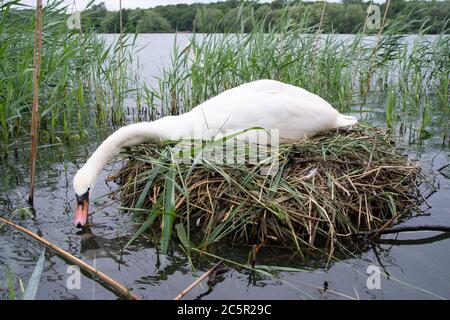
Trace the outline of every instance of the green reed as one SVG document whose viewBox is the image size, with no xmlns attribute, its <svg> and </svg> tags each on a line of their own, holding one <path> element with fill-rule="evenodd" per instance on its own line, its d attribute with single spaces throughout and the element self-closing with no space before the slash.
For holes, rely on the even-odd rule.
<svg viewBox="0 0 450 320">
<path fill-rule="evenodd" d="M 51 135 L 58 134 L 68 137 L 81 132 L 92 125 L 92 117 L 96 126 L 119 125 L 124 124 L 124 100 L 130 89 L 132 56 L 129 51 L 134 42 L 125 35 L 120 55 L 117 41 L 109 44 L 84 25 L 82 30 L 69 30 L 66 23 L 69 16 L 67 9 L 61 6 L 61 1 L 51 1 L 43 9 L 43 40 L 40 103 L 40 112 L 41 130 Z M 28 131 L 33 92 L 32 84 L 34 9 L 19 10 L 13 5 L 18 5 L 21 1 L 1 1 L 0 8 L 0 139 L 3 148 L 7 149 L 13 139 Z"/>
<path fill-rule="evenodd" d="M 391 126 L 397 113 L 424 109 L 426 99 L 433 100 L 438 98 L 441 106 L 448 106 L 448 97 L 450 62 L 450 37 L 444 33 L 431 37 L 422 37 L 427 27 L 424 23 L 421 32 L 412 42 L 402 33 L 414 20 L 401 24 L 388 21 L 379 37 L 365 35 L 363 26 L 360 32 L 348 37 L 331 34 L 321 34 L 317 32 L 318 26 L 311 28 L 307 26 L 307 16 L 294 16 L 286 9 L 276 25 L 267 26 L 264 19 L 258 23 L 256 19 L 247 18 L 238 18 L 236 25 L 244 25 L 249 22 L 241 19 L 250 19 L 253 27 L 248 33 L 230 33 L 199 35 L 193 35 L 187 47 L 182 50 L 174 46 L 171 63 L 160 76 L 158 88 L 153 89 L 158 98 L 148 102 L 154 109 L 161 109 L 161 115 L 176 114 L 187 111 L 211 97 L 225 90 L 248 81 L 264 78 L 275 79 L 302 87 L 321 96 L 341 111 L 349 111 L 356 106 L 360 108 L 372 108 L 366 97 L 389 96 L 390 100 L 385 105 L 387 126 Z M 393 108 L 401 102 L 404 108 Z M 427 114 L 420 111 L 417 114 Z"/>
<path fill-rule="evenodd" d="M 246 26 L 252 24 L 249 32 L 194 35 L 186 48 L 178 48 L 175 39 L 172 53 L 171 64 L 162 71 L 157 88 L 150 88 L 141 80 L 139 63 L 133 53 L 136 36 L 124 35 L 121 42 L 117 38 L 110 43 L 83 24 L 83 30 L 68 30 L 66 23 L 68 12 L 55 1 L 45 6 L 40 105 L 41 130 L 51 136 L 80 137 L 88 127 L 120 126 L 129 120 L 134 121 L 151 120 L 157 117 L 185 112 L 209 98 L 225 90 L 248 81 L 264 78 L 275 79 L 302 87 L 321 96 L 341 111 L 371 108 L 366 96 L 391 95 L 391 104 L 386 104 L 386 122 L 392 121 L 392 101 L 395 94 L 397 105 L 395 112 L 424 114 L 425 100 L 446 107 L 449 99 L 450 37 L 444 34 L 431 37 L 418 36 L 411 44 L 401 33 L 408 25 L 392 24 L 388 21 L 380 37 L 365 35 L 363 25 L 360 32 L 350 37 L 318 33 L 318 27 L 308 27 L 308 13 L 298 16 L 285 9 L 275 25 L 266 22 L 270 19 L 240 15 L 230 29 L 240 25 L 242 31 L 248 31 Z M 11 7 L 21 1 L 13 0 L 0 2 L 0 138 L 2 148 L 7 149 L 15 138 L 28 131 L 32 98 L 33 20 L 32 10 L 18 10 Z M 428 29 L 424 23 L 421 34 Z"/>
</svg>

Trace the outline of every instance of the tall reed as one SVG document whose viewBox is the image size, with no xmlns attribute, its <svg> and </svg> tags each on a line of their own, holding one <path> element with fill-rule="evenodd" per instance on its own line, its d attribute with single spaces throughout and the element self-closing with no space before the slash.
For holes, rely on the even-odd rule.
<svg viewBox="0 0 450 320">
<path fill-rule="evenodd" d="M 43 23 L 42 4 L 42 0 L 36 0 L 35 26 L 34 39 L 34 50 L 33 57 L 34 55 L 33 65 L 34 69 L 33 80 L 33 91 L 34 89 L 31 125 L 31 129 L 30 166 L 30 177 L 29 196 L 28 200 L 31 205 L 34 199 L 34 193 L 37 150 L 39 129 L 39 89 L 41 65 L 42 45 L 42 27 Z"/>
<path fill-rule="evenodd" d="M 118 41 L 108 43 L 105 38 L 96 34 L 88 24 L 83 24 L 83 32 L 68 29 L 66 22 L 69 16 L 67 8 L 62 6 L 62 2 L 51 0 L 43 8 L 44 19 L 42 23 L 42 40 L 40 96 L 40 130 L 46 132 L 51 137 L 58 135 L 70 140 L 73 136 L 82 135 L 85 130 L 93 125 L 98 126 L 121 125 L 124 121 L 123 113 L 125 96 L 134 90 L 132 76 L 134 72 L 132 67 L 133 57 L 130 52 L 134 39 L 124 34 L 122 41 L 123 45 L 120 51 Z M 0 70 L 0 150 L 5 151 L 18 144 L 17 138 L 28 132 L 27 125 L 31 116 L 33 107 L 33 74 L 30 67 L 33 63 L 33 42 L 30 38 L 35 26 L 32 11 L 28 9 L 18 10 L 15 6 L 21 2 L 17 0 L 0 2 L 0 58 L 2 62 Z M 119 67 L 122 71 L 116 78 L 116 71 Z M 88 21 L 86 16 L 82 16 L 82 22 Z"/>
<path fill-rule="evenodd" d="M 390 111 L 406 113 L 424 108 L 426 99 L 434 100 L 438 97 L 442 106 L 448 105 L 449 51 L 450 37 L 446 34 L 448 23 L 444 24 L 446 29 L 436 37 L 422 36 L 428 28 L 425 22 L 418 36 L 407 37 L 402 33 L 412 24 L 419 23 L 413 19 L 400 23 L 394 23 L 385 17 L 390 6 L 386 6 L 380 31 L 374 36 L 365 34 L 367 30 L 363 21 L 359 32 L 351 36 L 320 33 L 321 23 L 314 27 L 308 27 L 308 13 L 300 16 L 286 8 L 276 24 L 268 24 L 265 19 L 258 20 L 253 17 L 238 17 L 235 24 L 243 26 L 249 18 L 253 23 L 251 31 L 246 33 L 194 34 L 186 48 L 181 49 L 174 46 L 170 65 L 164 69 L 159 79 L 158 87 L 153 89 L 152 101 L 147 101 L 151 109 L 161 110 L 161 115 L 177 114 L 188 110 L 222 91 L 249 81 L 265 78 L 271 78 L 302 87 L 321 96 L 342 111 L 358 111 L 363 108 L 374 108 L 372 100 L 391 92 L 391 108 L 395 99 L 403 102 L 404 108 Z M 387 121 L 393 120 L 395 114 L 383 111 Z M 237 30 L 234 25 L 230 30 Z"/>
</svg>

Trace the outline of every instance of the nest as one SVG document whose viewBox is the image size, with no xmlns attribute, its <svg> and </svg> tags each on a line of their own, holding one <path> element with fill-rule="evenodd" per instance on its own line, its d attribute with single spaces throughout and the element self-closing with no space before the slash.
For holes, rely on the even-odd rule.
<svg viewBox="0 0 450 320">
<path fill-rule="evenodd" d="M 271 244 L 299 247 L 303 245 L 323 246 L 332 244 L 334 240 L 363 231 L 373 230 L 396 223 L 419 209 L 423 199 L 420 186 L 425 177 L 418 164 L 410 161 L 395 148 L 394 140 L 387 134 L 378 129 L 359 125 L 350 130 L 336 130 L 294 143 L 280 146 L 278 171 L 272 175 L 262 174 L 258 165 L 241 164 L 220 166 L 209 164 L 194 165 L 174 163 L 172 144 L 149 144 L 137 146 L 123 154 L 128 160 L 119 171 L 109 178 L 122 185 L 118 192 L 124 207 L 134 211 L 144 219 L 148 225 L 159 226 L 153 230 L 161 231 L 161 239 L 166 239 L 174 228 L 184 244 L 186 240 L 204 246 L 221 241 L 248 244 Z"/>
</svg>

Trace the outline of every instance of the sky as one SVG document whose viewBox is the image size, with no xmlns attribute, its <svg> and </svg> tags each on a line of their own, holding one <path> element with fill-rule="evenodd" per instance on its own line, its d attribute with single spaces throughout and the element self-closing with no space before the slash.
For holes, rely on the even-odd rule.
<svg viewBox="0 0 450 320">
<path fill-rule="evenodd" d="M 141 8 L 148 8 L 153 7 L 158 5 L 162 5 L 182 3 L 205 3 L 217 1 L 218 0 L 122 0 L 122 8 L 128 8 L 133 9 L 138 7 Z M 119 10 L 119 0 L 97 0 L 93 3 L 98 3 L 105 2 L 106 6 L 108 10 Z M 84 9 L 89 0 L 64 0 L 63 3 L 72 6 L 73 3 L 76 2 L 76 8 L 79 10 Z M 23 0 L 22 3 L 34 6 L 37 0 Z M 339 0 L 327 0 L 330 2 L 339 2 Z M 270 0 L 264 0 L 261 2 L 270 2 Z M 44 5 L 48 1 L 43 0 Z M 379 2 L 378 0 L 373 2 Z"/>
</svg>

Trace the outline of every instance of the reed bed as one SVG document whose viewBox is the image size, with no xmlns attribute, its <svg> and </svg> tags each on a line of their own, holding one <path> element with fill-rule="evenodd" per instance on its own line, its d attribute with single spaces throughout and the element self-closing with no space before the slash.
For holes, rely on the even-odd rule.
<svg viewBox="0 0 450 320">
<path fill-rule="evenodd" d="M 134 38 L 126 34 L 120 42 L 107 43 L 105 39 L 83 24 L 84 29 L 69 29 L 66 23 L 71 13 L 67 8 L 62 6 L 61 1 L 50 1 L 43 7 L 42 18 L 42 43 L 39 102 L 40 131 L 44 133 L 43 137 L 58 137 L 70 140 L 84 135 L 87 128 L 125 124 L 125 99 L 134 90 L 136 69 L 133 65 L 133 59 L 130 49 L 133 45 Z M 33 102 L 33 56 L 34 8 L 18 10 L 16 6 L 22 6 L 21 1 L 12 0 L 0 2 L 0 149 L 6 151 L 17 143 L 16 139 L 29 132 L 29 124 Z M 82 15 L 82 22 L 87 17 Z"/>
<path fill-rule="evenodd" d="M 376 36 L 366 36 L 364 27 L 353 36 L 338 36 L 334 34 L 320 34 L 319 26 L 311 28 L 307 27 L 307 17 L 295 17 L 287 9 L 279 23 L 266 30 L 264 22 L 254 24 L 252 31 L 245 33 L 230 33 L 201 35 L 193 36 L 191 42 L 182 50 L 174 49 L 171 65 L 165 69 L 160 79 L 159 90 L 163 95 L 161 102 L 163 112 L 170 113 L 187 111 L 206 99 L 227 89 L 248 81 L 264 78 L 276 79 L 296 85 L 318 94 L 330 101 L 338 108 L 345 109 L 356 103 L 360 104 L 365 102 L 364 95 L 372 93 L 386 92 L 395 85 L 401 89 L 398 94 L 410 96 L 413 91 L 416 98 L 438 94 L 448 103 L 447 89 L 450 66 L 448 59 L 450 37 L 444 32 L 433 37 L 422 37 L 422 33 L 426 31 L 426 23 L 413 43 L 408 42 L 402 31 L 411 23 L 417 23 L 413 20 L 403 24 L 387 22 L 383 32 Z M 239 19 L 236 24 L 244 23 Z"/>
<path fill-rule="evenodd" d="M 264 19 L 259 22 L 251 17 L 240 17 L 235 23 L 237 27 L 251 23 L 252 27 L 249 32 L 240 32 L 200 35 L 193 35 L 188 45 L 184 48 L 174 47 L 171 64 L 164 69 L 159 79 L 158 87 L 154 89 L 156 99 L 150 102 L 153 110 L 160 110 L 160 115 L 181 114 L 225 90 L 249 81 L 265 78 L 273 79 L 299 86 L 319 95 L 341 111 L 358 112 L 375 111 L 383 116 L 391 130 L 403 134 L 402 130 L 411 124 L 410 115 L 421 122 L 413 132 L 415 140 L 421 140 L 429 131 L 430 104 L 435 109 L 448 112 L 449 98 L 448 93 L 450 72 L 448 23 L 444 23 L 443 33 L 432 36 L 424 36 L 428 24 L 424 22 L 418 35 L 410 37 L 403 32 L 411 24 L 423 23 L 413 19 L 400 23 L 383 20 L 383 30 L 376 35 L 368 35 L 362 20 L 361 30 L 355 30 L 355 35 L 320 34 L 320 26 L 308 27 L 308 16 L 298 16 L 286 9 L 277 24 L 268 26 Z M 385 106 L 389 94 L 389 108 Z M 445 125 L 446 120 L 435 119 Z"/>
<path fill-rule="evenodd" d="M 185 247 L 205 248 L 215 242 L 229 241 L 239 244 L 272 244 L 294 246 L 300 251 L 306 246 L 333 248 L 335 241 L 362 231 L 381 228 L 388 222 L 394 224 L 419 209 L 423 201 L 420 186 L 425 179 L 419 165 L 410 161 L 396 150 L 394 140 L 387 134 L 377 129 L 359 125 L 351 130 L 339 130 L 323 134 L 293 144 L 281 145 L 277 157 L 279 168 L 276 174 L 265 175 L 260 170 L 264 164 L 229 164 L 219 165 L 206 161 L 200 165 L 176 163 L 172 144 L 138 146 L 123 154 L 128 160 L 123 167 L 109 178 L 122 185 L 114 196 L 120 196 L 124 209 L 132 211 L 141 219 L 141 226 L 131 241 L 151 226 L 159 232 L 163 249 L 167 249 L 174 225 L 178 237 Z"/>
<path fill-rule="evenodd" d="M 323 97 L 341 111 L 362 109 L 371 111 L 373 98 L 391 95 L 389 108 L 384 108 L 386 121 L 393 130 L 399 130 L 409 123 L 408 115 L 413 114 L 416 119 L 422 120 L 415 134 L 420 139 L 429 132 L 430 107 L 441 110 L 447 108 L 449 103 L 449 57 L 450 39 L 446 22 L 441 35 L 421 37 L 427 32 L 427 23 L 423 23 L 419 34 L 411 44 L 402 32 L 411 24 L 420 23 L 412 19 L 402 24 L 387 21 L 379 37 L 368 35 L 363 23 L 353 36 L 338 36 L 334 34 L 321 34 L 319 26 L 310 27 L 308 15 L 300 16 L 285 7 L 275 25 L 268 23 L 270 17 L 254 19 L 252 15 L 240 15 L 229 30 L 241 30 L 242 32 L 213 33 L 200 35 L 192 34 L 188 45 L 181 49 L 175 42 L 170 65 L 163 68 L 156 87 L 152 87 L 143 82 L 135 45 L 136 35 L 122 35 L 110 44 L 89 26 L 89 12 L 82 13 L 82 30 L 69 30 L 66 23 L 71 12 L 54 1 L 50 1 L 43 7 L 43 38 L 40 103 L 41 138 L 63 138 L 77 140 L 88 133 L 88 128 L 118 126 L 131 122 L 156 119 L 163 116 L 183 113 L 222 91 L 249 81 L 264 78 L 271 78 L 302 87 Z M 13 7 L 21 2 L 17 0 L 9 0 L 0 3 L 0 103 L 0 147 L 6 151 L 17 145 L 16 138 L 28 133 L 33 98 L 31 65 L 33 61 L 33 36 L 34 25 L 33 10 L 17 10 Z M 245 28 L 250 23 L 250 32 Z"/>
</svg>

